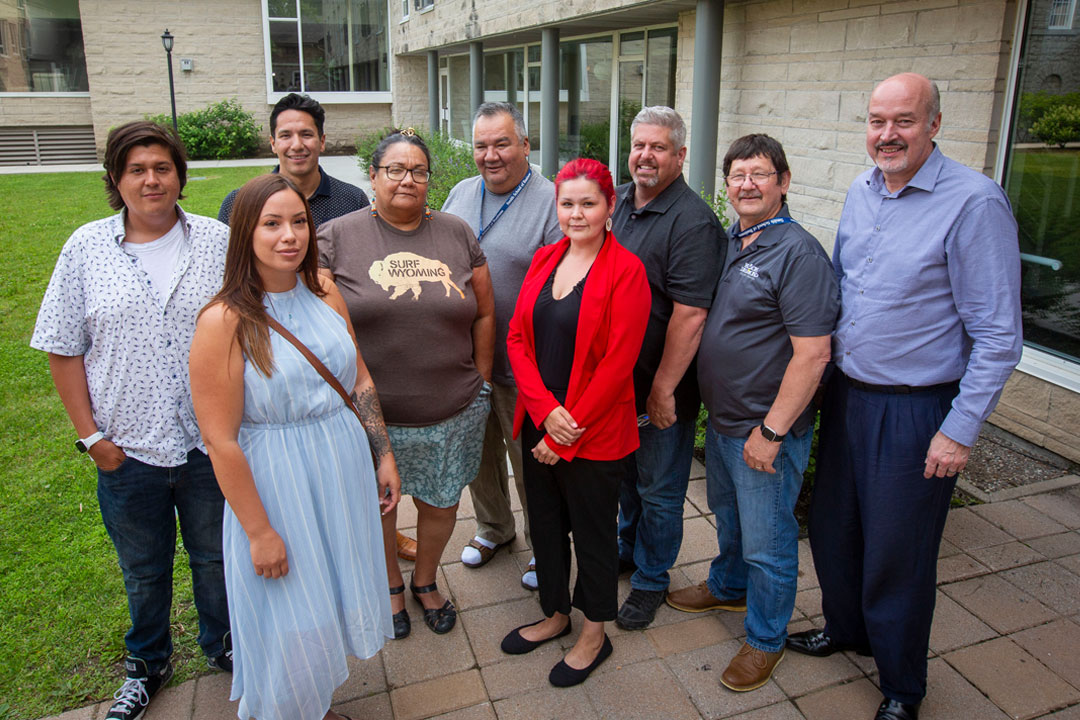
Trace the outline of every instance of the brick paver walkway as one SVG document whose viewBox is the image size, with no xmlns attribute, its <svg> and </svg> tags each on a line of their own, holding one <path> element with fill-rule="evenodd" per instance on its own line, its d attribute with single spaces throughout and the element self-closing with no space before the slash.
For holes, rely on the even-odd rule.
<svg viewBox="0 0 1080 720">
<path fill-rule="evenodd" d="M 468 492 L 461 503 L 460 521 L 443 557 L 438 583 L 450 592 L 460 612 L 459 625 L 447 636 L 435 636 L 423 624 L 417 603 L 407 600 L 415 628 L 407 640 L 388 643 L 380 655 L 365 662 L 352 660 L 352 675 L 337 693 L 334 708 L 354 718 L 409 720 L 433 717 L 457 720 L 631 719 L 870 720 L 880 699 L 873 660 L 844 653 L 820 660 L 789 652 L 766 687 L 749 693 L 734 694 L 721 686 L 718 678 L 743 637 L 742 613 L 685 614 L 663 605 L 652 628 L 637 633 L 608 629 L 616 652 L 583 686 L 560 690 L 547 685 L 547 672 L 564 651 L 553 643 L 523 657 L 502 655 L 498 643 L 508 630 L 540 616 L 537 598 L 518 583 L 529 557 L 520 539 L 481 570 L 468 570 L 458 561 L 459 551 L 474 530 Z M 1080 489 L 1079 485 L 1048 493 L 951 511 L 940 556 L 937 610 L 930 642 L 929 691 L 919 716 L 924 720 L 1027 718 L 1080 719 Z M 165 690 L 146 713 L 146 720 L 226 720 L 236 717 L 234 704 L 228 702 L 229 675 L 211 674 Z M 685 537 L 671 586 L 677 588 L 703 581 L 717 544 L 706 504 L 703 470 L 698 464 L 684 508 Z M 800 542 L 800 579 L 792 632 L 821 625 L 820 597 L 808 544 Z M 59 715 L 58 720 L 101 720 L 109 705 L 102 703 Z M 403 528 L 415 524 L 415 513 L 407 499 L 400 514 Z M 620 600 L 629 592 L 628 579 L 620 580 Z M 561 640 L 563 649 L 571 645 L 573 637 Z"/>
</svg>

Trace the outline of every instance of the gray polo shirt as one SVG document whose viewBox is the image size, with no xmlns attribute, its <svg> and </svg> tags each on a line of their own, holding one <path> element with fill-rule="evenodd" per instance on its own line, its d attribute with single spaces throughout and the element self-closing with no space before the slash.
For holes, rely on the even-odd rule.
<svg viewBox="0 0 1080 720">
<path fill-rule="evenodd" d="M 731 437 L 745 437 L 764 420 L 775 399 L 793 351 L 789 336 L 812 337 L 832 334 L 839 311 L 839 288 L 830 259 L 816 239 L 797 223 L 767 226 L 745 250 L 740 248 L 742 241 L 732 237 L 739 226 L 732 226 L 726 262 L 704 330 L 698 354 L 698 377 L 702 396 L 714 430 Z M 808 405 L 789 432 L 799 435 L 809 427 L 814 413 Z M 790 217 L 786 203 L 778 215 Z"/>
<path fill-rule="evenodd" d="M 533 255 L 539 247 L 560 241 L 563 236 L 557 219 L 554 184 L 542 175 L 538 167 L 534 166 L 530 180 L 506 211 L 478 241 L 487 259 L 494 294 L 496 329 L 493 379 L 501 385 L 514 385 L 513 377 L 506 353 L 508 326 L 522 284 Z M 483 205 L 481 209 L 481 175 L 461 180 L 449 193 L 442 210 L 464 219 L 477 235 L 492 219 L 511 193 L 499 195 L 489 191 L 483 194 Z"/>
</svg>

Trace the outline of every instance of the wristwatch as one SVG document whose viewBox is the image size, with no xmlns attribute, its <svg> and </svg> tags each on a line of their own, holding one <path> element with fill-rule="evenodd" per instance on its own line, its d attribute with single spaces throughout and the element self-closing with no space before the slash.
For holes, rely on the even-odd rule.
<svg viewBox="0 0 1080 720">
<path fill-rule="evenodd" d="M 759 429 L 763 437 L 770 442 L 782 442 L 786 436 L 777 433 L 763 422 L 762 422 Z"/>
<path fill-rule="evenodd" d="M 104 438 L 103 432 L 98 431 L 85 438 L 81 438 L 75 441 L 75 448 L 81 453 L 86 453 L 95 443 Z"/>
</svg>

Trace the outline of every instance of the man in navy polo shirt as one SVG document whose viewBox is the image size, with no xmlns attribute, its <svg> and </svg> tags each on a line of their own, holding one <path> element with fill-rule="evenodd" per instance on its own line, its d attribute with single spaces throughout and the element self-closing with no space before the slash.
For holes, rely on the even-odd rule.
<svg viewBox="0 0 1080 720">
<path fill-rule="evenodd" d="M 715 517 L 719 549 L 704 583 L 672 592 L 667 603 L 686 612 L 746 609 L 746 640 L 721 676 L 721 683 L 734 691 L 749 691 L 764 685 L 783 656 L 788 624 L 794 606 L 798 569 L 798 524 L 793 513 L 810 452 L 815 412 L 811 402 L 830 357 L 830 339 L 839 308 L 839 289 L 829 258 L 816 239 L 790 217 L 785 199 L 792 176 L 781 144 L 765 134 L 751 134 L 734 141 L 722 162 L 729 200 L 740 219 L 731 229 L 726 262 L 704 330 L 697 365 L 702 397 L 709 413 L 706 443 L 707 497 Z"/>
<path fill-rule="evenodd" d="M 270 115 L 271 148 L 279 160 L 279 164 L 273 171 L 286 177 L 293 182 L 308 200 L 314 222 L 317 227 L 327 221 L 369 205 L 369 200 L 360 188 L 329 176 L 319 165 L 319 158 L 325 147 L 324 121 L 326 112 L 317 101 L 305 95 L 290 93 L 276 103 Z M 217 218 L 228 225 L 237 190 L 233 190 L 225 197 Z"/>
</svg>

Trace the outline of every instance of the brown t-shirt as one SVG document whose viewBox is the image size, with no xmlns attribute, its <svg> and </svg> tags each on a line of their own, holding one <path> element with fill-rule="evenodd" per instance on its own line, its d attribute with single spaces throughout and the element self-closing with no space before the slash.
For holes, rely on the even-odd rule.
<svg viewBox="0 0 1080 720">
<path fill-rule="evenodd" d="M 348 307 L 360 351 L 376 385 L 386 421 L 392 425 L 422 426 L 444 421 L 469 405 L 478 395 L 484 382 L 473 361 L 472 327 L 478 309 L 471 282 L 473 268 L 485 265 L 486 259 L 467 223 L 455 216 L 435 211 L 413 231 L 400 231 L 364 208 L 329 221 L 318 227 L 319 264 L 331 271 Z"/>
</svg>

